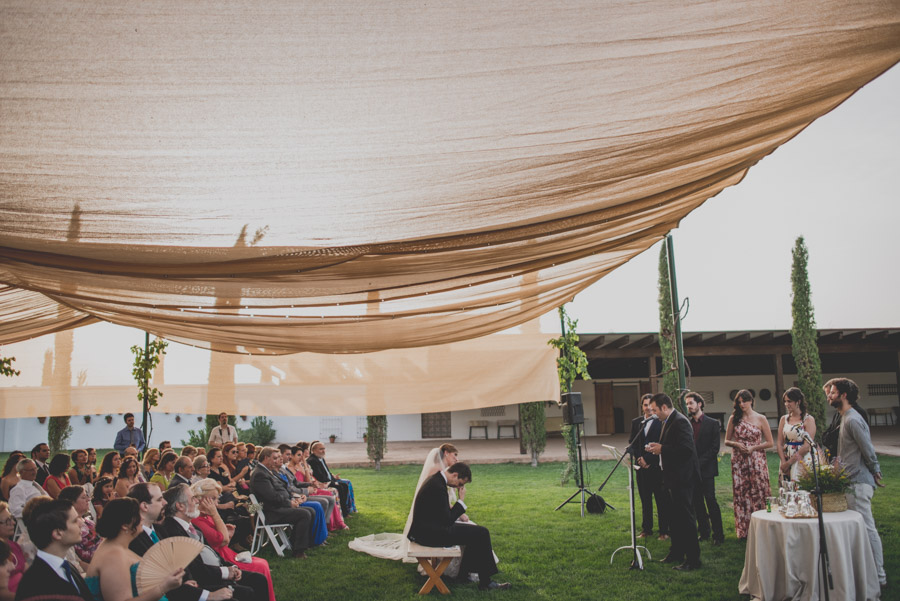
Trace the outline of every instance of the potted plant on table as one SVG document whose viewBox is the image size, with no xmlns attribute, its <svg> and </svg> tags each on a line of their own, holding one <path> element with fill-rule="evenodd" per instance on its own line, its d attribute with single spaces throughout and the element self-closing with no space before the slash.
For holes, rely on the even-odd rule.
<svg viewBox="0 0 900 601">
<path fill-rule="evenodd" d="M 817 468 L 819 488 L 822 494 L 822 511 L 827 512 L 835 512 L 846 511 L 848 507 L 845 494 L 850 491 L 852 483 L 849 476 L 839 460 L 835 458 L 833 462 L 820 465 Z M 804 465 L 798 480 L 798 487 L 813 494 L 816 486 L 816 476 L 811 469 Z"/>
</svg>

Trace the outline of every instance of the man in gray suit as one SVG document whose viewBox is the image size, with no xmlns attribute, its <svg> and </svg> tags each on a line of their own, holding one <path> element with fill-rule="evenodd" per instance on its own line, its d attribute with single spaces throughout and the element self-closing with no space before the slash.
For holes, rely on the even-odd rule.
<svg viewBox="0 0 900 601">
<path fill-rule="evenodd" d="M 285 482 L 276 475 L 279 467 L 280 451 L 270 447 L 264 447 L 258 454 L 259 464 L 251 474 L 250 489 L 262 505 L 268 522 L 292 524 L 292 549 L 294 557 L 306 558 L 305 550 L 311 546 L 311 531 L 315 515 L 315 509 L 301 506 L 302 500 L 293 496 Z"/>
</svg>

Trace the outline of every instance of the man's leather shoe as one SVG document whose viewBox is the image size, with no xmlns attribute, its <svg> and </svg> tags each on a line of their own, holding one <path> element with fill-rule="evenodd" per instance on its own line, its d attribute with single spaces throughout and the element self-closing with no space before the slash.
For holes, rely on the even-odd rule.
<svg viewBox="0 0 900 601">
<path fill-rule="evenodd" d="M 660 563 L 674 563 L 683 561 L 683 558 L 674 556 L 675 555 L 669 554 L 664 557 L 664 558 L 660 560 Z"/>
<path fill-rule="evenodd" d="M 693 563 L 685 562 L 681 564 L 673 567 L 673 569 L 680 571 L 692 571 L 700 568 L 700 562 L 698 561 L 697 563 Z"/>
<path fill-rule="evenodd" d="M 507 582 L 503 583 L 499 583 L 490 579 L 487 583 L 479 583 L 479 590 L 506 590 L 511 588 L 511 584 Z"/>
<path fill-rule="evenodd" d="M 662 541 L 669 540 L 670 536 L 667 534 L 660 534 L 658 538 L 658 540 Z"/>
<path fill-rule="evenodd" d="M 642 539 L 645 538 L 652 536 L 652 533 L 650 533 L 642 531 L 642 532 L 639 533 L 636 538 Z"/>
</svg>

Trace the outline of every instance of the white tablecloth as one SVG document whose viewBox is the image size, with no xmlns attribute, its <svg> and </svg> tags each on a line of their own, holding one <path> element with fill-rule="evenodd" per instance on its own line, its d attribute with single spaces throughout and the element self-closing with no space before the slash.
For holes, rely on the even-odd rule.
<svg viewBox="0 0 900 601">
<path fill-rule="evenodd" d="M 809 601 L 823 599 L 819 569 L 819 536 L 817 519 L 787 519 L 774 509 L 771 514 L 761 510 L 752 514 L 744 566 L 738 591 L 766 601 Z M 831 601 L 851 600 L 860 601 L 877 599 L 880 593 L 871 547 L 861 515 L 854 511 L 824 513 L 827 544 L 834 587 L 830 594 Z"/>
</svg>

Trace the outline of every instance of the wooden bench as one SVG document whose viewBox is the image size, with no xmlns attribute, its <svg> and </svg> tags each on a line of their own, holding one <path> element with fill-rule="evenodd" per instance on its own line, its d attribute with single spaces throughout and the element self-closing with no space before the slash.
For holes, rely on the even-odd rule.
<svg viewBox="0 0 900 601">
<path fill-rule="evenodd" d="M 507 428 L 512 430 L 512 434 L 511 438 L 518 438 L 517 434 L 518 420 L 497 420 L 497 438 L 500 439 L 502 429 Z"/>
<path fill-rule="evenodd" d="M 471 420 L 468 422 L 469 426 L 469 438 L 471 441 L 472 437 L 473 429 L 482 429 L 484 434 L 484 439 L 488 439 L 488 430 L 489 422 L 486 420 Z"/>
<path fill-rule="evenodd" d="M 435 586 L 441 594 L 449 594 L 450 590 L 442 580 L 441 577 L 453 558 L 461 557 L 461 550 L 459 546 L 447 547 L 426 547 L 410 540 L 408 552 L 408 557 L 416 559 L 429 578 L 419 591 L 420 595 L 428 594 Z"/>
</svg>

